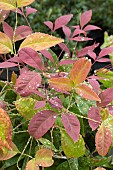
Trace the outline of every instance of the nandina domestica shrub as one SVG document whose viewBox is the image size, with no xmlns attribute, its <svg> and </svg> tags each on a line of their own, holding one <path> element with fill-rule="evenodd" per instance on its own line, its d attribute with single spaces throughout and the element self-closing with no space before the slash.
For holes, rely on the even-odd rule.
<svg viewBox="0 0 113 170">
<path fill-rule="evenodd" d="M 51 31 L 51 35 L 40 32 L 33 33 L 28 21 L 28 16 L 37 10 L 31 7 L 23 8 L 32 3 L 34 0 L 25 1 L 17 0 L 5 0 L 0 2 L 1 21 L 3 28 L 3 32 L 0 32 L 0 52 L 1 56 L 4 61 L 0 64 L 0 68 L 3 68 L 7 70 L 7 81 L 0 81 L 2 88 L 0 95 L 0 155 L 1 163 L 0 165 L 2 169 L 24 169 L 28 170 L 53 169 L 59 170 L 62 169 L 69 170 L 74 169 L 78 170 L 105 169 L 113 169 L 112 162 L 112 156 L 109 154 L 112 148 L 113 128 L 113 85 L 112 72 L 110 69 L 104 68 L 96 71 L 95 75 L 91 75 L 90 71 L 93 64 L 97 62 L 110 62 L 110 59 L 106 58 L 105 56 L 113 52 L 113 46 L 108 47 L 101 50 L 97 57 L 94 51 L 99 44 L 95 42 L 92 46 L 88 46 L 80 49 L 78 47 L 79 43 L 93 40 L 87 37 L 88 31 L 93 30 L 100 29 L 99 27 L 89 24 L 92 14 L 92 10 L 84 12 L 80 17 L 80 24 L 68 27 L 68 22 L 75 17 L 71 14 L 64 15 L 56 19 L 54 23 L 50 21 L 45 21 L 44 23 Z M 10 12 L 14 12 L 16 16 L 16 20 L 14 30 L 10 25 L 5 22 L 5 20 Z M 54 32 L 61 27 L 67 40 L 54 36 Z M 19 71 L 19 76 L 13 70 L 11 77 L 11 82 L 8 81 L 8 69 L 14 67 L 18 67 Z M 24 26 L 18 26 L 18 15 L 21 15 L 26 21 L 28 25 Z M 61 48 L 61 52 L 58 57 L 50 48 L 57 45 Z M 73 42 L 74 46 L 73 51 L 70 51 L 69 46 L 70 42 Z M 16 48 L 16 42 L 22 40 L 18 48 Z M 63 59 L 59 60 L 60 56 L 64 52 Z M 90 59 L 85 57 L 87 54 Z M 90 138 L 88 140 L 88 134 Z"/>
</svg>

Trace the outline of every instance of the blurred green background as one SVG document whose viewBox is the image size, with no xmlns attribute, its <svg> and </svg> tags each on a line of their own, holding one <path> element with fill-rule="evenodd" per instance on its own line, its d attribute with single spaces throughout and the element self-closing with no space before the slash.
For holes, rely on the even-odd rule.
<svg viewBox="0 0 113 170">
<path fill-rule="evenodd" d="M 64 0 L 66 1 L 62 0 L 36 0 L 31 6 L 37 9 L 39 11 L 35 14 L 31 14 L 28 18 L 31 25 L 34 31 L 48 32 L 48 31 L 47 27 L 43 24 L 43 22 L 48 20 L 55 21 L 56 18 L 62 15 L 72 13 L 74 16 L 70 24 L 76 25 L 79 21 L 79 17 L 81 13 L 87 10 L 92 9 L 93 11 L 92 19 L 90 23 L 90 24 L 94 24 L 101 27 L 104 31 L 106 31 L 105 30 L 109 32 L 109 34 L 113 34 L 113 0 Z M 13 14 L 11 14 L 7 21 L 8 22 L 13 26 L 15 21 L 15 15 Z M 26 24 L 25 20 L 21 17 L 18 17 L 18 25 Z"/>
</svg>

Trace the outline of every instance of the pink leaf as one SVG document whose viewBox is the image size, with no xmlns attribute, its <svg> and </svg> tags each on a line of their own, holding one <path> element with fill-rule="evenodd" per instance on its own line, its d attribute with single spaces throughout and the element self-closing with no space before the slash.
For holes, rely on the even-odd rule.
<svg viewBox="0 0 113 170">
<path fill-rule="evenodd" d="M 51 106 L 54 108 L 59 109 L 63 108 L 62 102 L 59 98 L 55 97 L 53 97 L 47 101 L 51 104 Z"/>
<path fill-rule="evenodd" d="M 42 61 L 40 57 L 37 52 L 30 48 L 26 47 L 27 48 L 22 48 L 19 52 L 19 58 L 25 63 L 39 70 L 44 70 L 44 66 L 42 65 Z"/>
<path fill-rule="evenodd" d="M 100 109 L 98 108 L 93 106 L 93 107 L 90 108 L 88 112 L 88 122 L 90 126 L 92 129 L 93 132 L 100 124 L 101 122 L 102 121 L 99 113 L 100 113 Z"/>
<path fill-rule="evenodd" d="M 47 50 L 42 50 L 40 51 L 43 56 L 47 58 L 53 63 L 54 63 L 54 60 L 51 53 Z"/>
<path fill-rule="evenodd" d="M 6 61 L 10 62 L 8 61 L 12 62 L 21 63 L 22 65 L 23 62 L 19 57 L 15 56 L 11 58 Z"/>
<path fill-rule="evenodd" d="M 15 9 L 13 10 L 12 11 L 16 13 L 16 12 L 21 15 L 23 15 L 23 13 L 18 7 L 15 11 Z"/>
<path fill-rule="evenodd" d="M 96 58 L 96 54 L 92 51 L 91 52 L 89 49 L 87 54 L 93 59 L 94 59 L 95 62 Z"/>
<path fill-rule="evenodd" d="M 87 31 L 93 30 L 102 29 L 94 25 L 88 25 L 82 30 Z"/>
<path fill-rule="evenodd" d="M 53 126 L 55 121 L 57 117 L 56 113 L 50 110 L 46 110 L 42 111 L 38 113 L 34 116 L 30 122 L 28 129 L 30 135 L 34 137 L 35 139 L 39 139 L 40 138 Z"/>
<path fill-rule="evenodd" d="M 73 114 L 62 114 L 62 122 L 66 130 L 66 131 L 70 137 L 75 141 L 73 142 L 77 142 L 79 138 L 80 130 L 80 123 L 76 116 Z"/>
<path fill-rule="evenodd" d="M 86 36 L 86 32 L 80 29 L 75 29 L 74 34 L 73 32 L 72 38 L 73 38 L 77 35 L 81 34 L 85 34 L 83 35 Z"/>
<path fill-rule="evenodd" d="M 99 54 L 98 59 L 109 54 L 113 52 L 113 46 L 110 47 L 104 48 L 103 48 Z"/>
<path fill-rule="evenodd" d="M 76 26 L 70 26 L 73 28 L 80 29 L 80 26 L 78 25 L 74 25 Z"/>
<path fill-rule="evenodd" d="M 69 40 L 71 33 L 71 29 L 68 27 L 64 25 L 62 28 L 64 33 L 67 37 Z"/>
<path fill-rule="evenodd" d="M 113 99 L 113 86 L 112 88 L 108 88 L 108 89 L 102 91 L 99 95 L 99 96 L 101 100 L 101 102 L 97 102 L 97 104 L 99 107 L 103 107 L 109 104 Z"/>
<path fill-rule="evenodd" d="M 89 10 L 85 12 L 81 15 L 80 20 L 80 24 L 82 28 L 91 20 L 92 14 L 92 10 Z"/>
<path fill-rule="evenodd" d="M 113 105 L 108 105 L 106 108 L 108 109 L 110 114 L 113 116 Z"/>
<path fill-rule="evenodd" d="M 96 62 L 108 62 L 112 61 L 108 58 L 99 58 L 101 59 L 97 59 Z"/>
<path fill-rule="evenodd" d="M 1 62 L 0 64 L 0 68 L 8 68 L 18 66 L 18 64 L 13 63 L 6 61 L 5 62 Z"/>
<path fill-rule="evenodd" d="M 100 89 L 100 85 L 96 79 L 88 79 L 88 81 L 93 88 L 96 93 L 97 94 L 98 94 Z"/>
<path fill-rule="evenodd" d="M 43 98 L 46 98 L 46 96 L 43 96 L 45 95 L 41 92 L 37 90 L 33 90 L 33 93 L 38 95 L 39 96 Z"/>
<path fill-rule="evenodd" d="M 42 108 L 46 105 L 46 101 L 40 101 L 36 102 L 34 109 L 35 107 L 35 111 L 36 110 L 40 108 Z"/>
<path fill-rule="evenodd" d="M 18 78 L 15 85 L 15 89 L 17 93 L 24 97 L 29 95 L 39 87 L 41 83 L 41 79 L 42 79 L 39 73 L 38 73 L 31 71 L 27 71 L 23 73 L 18 77 Z"/>
<path fill-rule="evenodd" d="M 11 39 L 12 42 L 13 38 L 13 29 L 10 25 L 5 22 L 2 23 L 3 27 L 3 30 L 6 35 Z"/>
<path fill-rule="evenodd" d="M 32 31 L 30 27 L 28 26 L 18 26 L 16 30 L 15 37 L 15 41 L 17 41 L 21 40 L 25 38 L 32 33 Z"/>
<path fill-rule="evenodd" d="M 97 46 L 98 48 L 99 43 L 95 44 L 92 44 L 94 45 L 88 46 L 87 47 L 80 49 L 82 50 L 78 52 L 77 56 L 79 57 L 86 56 L 84 55 L 88 54 L 89 51 L 93 51 Z"/>
<path fill-rule="evenodd" d="M 70 40 L 79 41 L 88 41 L 93 39 L 91 38 L 85 37 L 77 36 L 79 37 L 70 38 Z"/>
<path fill-rule="evenodd" d="M 70 52 L 67 46 L 67 45 L 64 44 L 64 43 L 60 43 L 58 44 L 61 49 L 67 53 L 68 53 L 69 57 L 70 56 Z"/>
<path fill-rule="evenodd" d="M 33 13 L 36 13 L 38 11 L 34 8 L 28 7 L 26 7 L 26 17 L 29 17 L 27 16 Z"/>
<path fill-rule="evenodd" d="M 72 64 L 76 62 L 76 60 L 70 60 L 66 59 L 68 60 L 61 60 L 59 63 L 59 65 L 65 65 Z"/>
<path fill-rule="evenodd" d="M 49 27 L 52 32 L 53 30 L 53 23 L 50 21 L 45 21 L 44 24 Z"/>
<path fill-rule="evenodd" d="M 67 14 L 69 15 L 64 15 L 60 17 L 58 17 L 55 21 L 54 26 L 55 24 L 54 29 L 54 31 L 57 29 L 61 28 L 62 26 L 67 25 L 69 21 L 70 21 L 73 16 L 72 14 Z"/>
</svg>

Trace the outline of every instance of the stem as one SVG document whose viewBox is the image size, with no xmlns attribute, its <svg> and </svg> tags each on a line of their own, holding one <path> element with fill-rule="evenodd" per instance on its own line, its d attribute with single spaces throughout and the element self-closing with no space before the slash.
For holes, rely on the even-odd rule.
<svg viewBox="0 0 113 170">
<path fill-rule="evenodd" d="M 32 137 L 30 135 L 30 139 L 29 137 L 28 141 L 23 150 L 21 153 L 21 154 L 17 161 L 17 166 L 18 170 L 22 170 L 21 169 L 19 166 L 19 162 L 22 156 L 25 155 L 27 154 L 25 154 L 24 153 L 26 149 L 29 144 Z M 29 155 L 27 155 L 27 156 L 28 156 Z"/>
<path fill-rule="evenodd" d="M 21 123 L 12 130 L 15 130 L 20 126 L 27 122 L 29 120 L 27 120 Z"/>
<path fill-rule="evenodd" d="M 17 27 L 18 20 L 17 15 L 17 7 L 16 10 L 16 19 L 14 31 L 13 35 L 13 39 L 14 49 L 14 53 L 16 56 L 16 52 L 15 41 L 15 35 Z"/>
</svg>

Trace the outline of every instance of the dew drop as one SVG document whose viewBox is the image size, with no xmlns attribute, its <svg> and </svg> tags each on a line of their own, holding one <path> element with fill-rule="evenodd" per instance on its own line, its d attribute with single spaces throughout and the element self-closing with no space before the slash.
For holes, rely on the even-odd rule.
<svg viewBox="0 0 113 170">
<path fill-rule="evenodd" d="M 56 119 L 56 116 L 53 116 L 54 119 Z"/>
</svg>

